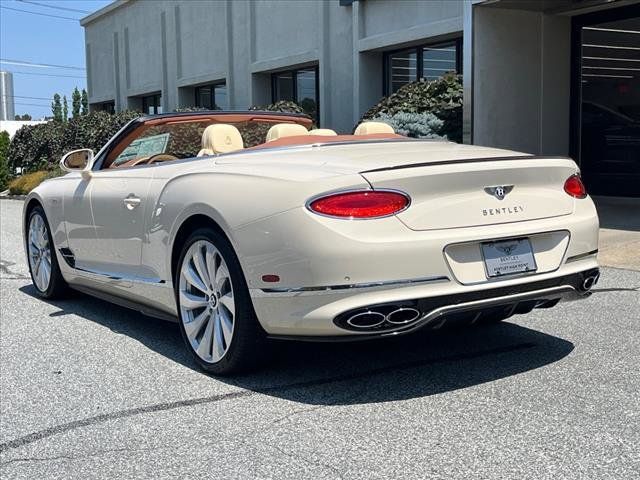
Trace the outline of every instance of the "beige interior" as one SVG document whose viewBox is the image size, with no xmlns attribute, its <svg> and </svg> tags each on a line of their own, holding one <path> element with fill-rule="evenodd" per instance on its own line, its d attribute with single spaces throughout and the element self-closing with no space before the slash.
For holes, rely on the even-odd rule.
<svg viewBox="0 0 640 480">
<path fill-rule="evenodd" d="M 334 130 L 330 129 L 313 129 L 309 131 L 309 135 L 332 136 L 337 136 L 337 134 Z"/>
<path fill-rule="evenodd" d="M 204 131 L 202 137 L 202 148 L 198 153 L 198 157 L 236 151 L 244 148 L 243 140 L 239 131 L 236 127 L 228 124 L 215 124 L 207 127 Z"/>
<path fill-rule="evenodd" d="M 363 135 L 384 133 L 388 133 L 392 134 L 395 133 L 392 127 L 386 123 L 380 122 L 371 121 L 362 122 L 355 130 L 354 135 Z"/>
<path fill-rule="evenodd" d="M 270 128 L 267 134 L 266 138 L 266 142 L 270 142 L 281 138 L 295 136 L 308 135 L 309 133 L 307 129 L 303 125 L 288 123 L 281 123 L 275 125 Z"/>
</svg>

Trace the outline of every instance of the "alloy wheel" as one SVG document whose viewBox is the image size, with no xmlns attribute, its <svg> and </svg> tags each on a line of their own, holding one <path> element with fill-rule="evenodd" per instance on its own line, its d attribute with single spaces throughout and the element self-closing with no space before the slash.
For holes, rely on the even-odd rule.
<svg viewBox="0 0 640 480">
<path fill-rule="evenodd" d="M 223 257 L 214 244 L 206 240 L 197 240 L 189 248 L 183 258 L 180 273 L 178 292 L 181 321 L 190 345 L 199 358 L 206 362 L 215 363 L 221 360 L 228 351 L 233 338 L 235 314 L 235 303 L 233 286 L 228 267 Z"/>
<path fill-rule="evenodd" d="M 28 238 L 29 240 L 28 244 L 29 262 L 30 267 L 35 285 L 41 292 L 45 292 L 49 288 L 52 270 L 51 249 L 46 223 L 41 215 L 36 213 L 31 218 L 29 226 Z"/>
</svg>

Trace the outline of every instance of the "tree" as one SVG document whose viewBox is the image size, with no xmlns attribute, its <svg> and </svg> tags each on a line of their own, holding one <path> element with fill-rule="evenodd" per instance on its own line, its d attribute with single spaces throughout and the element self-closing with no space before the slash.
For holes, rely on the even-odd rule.
<svg viewBox="0 0 640 480">
<path fill-rule="evenodd" d="M 15 118 L 13 118 L 17 121 L 28 121 L 32 120 L 32 119 L 31 115 L 27 114 L 22 114 L 24 115 L 15 115 Z"/>
<path fill-rule="evenodd" d="M 66 94 L 63 98 L 63 121 L 66 122 L 68 121 L 68 106 Z"/>
<path fill-rule="evenodd" d="M 80 115 L 82 100 L 82 96 L 80 92 L 77 87 L 75 87 L 72 94 L 72 117 L 74 118 Z"/>
<path fill-rule="evenodd" d="M 58 122 L 62 122 L 63 120 L 62 108 L 61 103 L 61 98 L 60 96 L 57 92 L 53 97 L 53 101 L 51 105 L 53 117 L 54 121 Z"/>
<path fill-rule="evenodd" d="M 0 133 L 0 191 L 4 191 L 6 188 L 12 175 L 8 163 L 8 152 L 10 143 L 10 139 L 9 135 L 5 130 Z"/>
<path fill-rule="evenodd" d="M 86 116 L 89 112 L 89 108 L 88 95 L 86 90 L 82 88 L 81 99 L 82 110 L 81 114 Z"/>
</svg>

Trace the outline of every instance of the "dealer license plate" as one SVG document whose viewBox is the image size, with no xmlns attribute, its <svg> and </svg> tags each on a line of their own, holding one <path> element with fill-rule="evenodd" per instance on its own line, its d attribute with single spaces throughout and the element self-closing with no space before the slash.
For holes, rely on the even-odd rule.
<svg viewBox="0 0 640 480">
<path fill-rule="evenodd" d="M 530 241 L 528 238 L 521 238 L 502 241 L 483 243 L 481 244 L 486 273 L 488 278 L 519 273 L 524 273 L 534 271 L 537 269 Z"/>
</svg>

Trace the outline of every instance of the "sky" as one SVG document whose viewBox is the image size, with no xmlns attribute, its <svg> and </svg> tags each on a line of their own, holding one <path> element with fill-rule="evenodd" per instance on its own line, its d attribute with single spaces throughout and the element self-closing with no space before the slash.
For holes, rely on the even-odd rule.
<svg viewBox="0 0 640 480">
<path fill-rule="evenodd" d="M 109 4 L 112 0 L 0 0 L 0 70 L 13 72 L 15 114 L 29 113 L 35 120 L 51 114 L 51 100 L 54 94 L 66 95 L 71 111 L 71 94 L 76 85 L 79 89 L 86 88 L 84 30 L 79 23 L 79 19 Z M 14 64 L 23 62 L 54 65 L 59 67 L 24 65 Z M 77 68 L 59 68 L 63 66 Z"/>
</svg>

